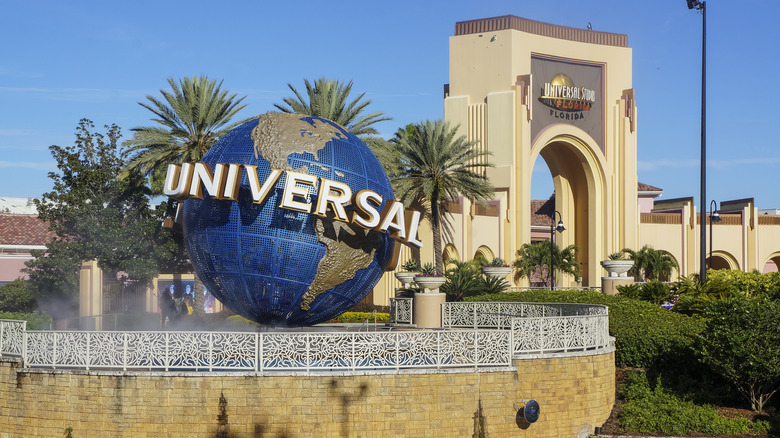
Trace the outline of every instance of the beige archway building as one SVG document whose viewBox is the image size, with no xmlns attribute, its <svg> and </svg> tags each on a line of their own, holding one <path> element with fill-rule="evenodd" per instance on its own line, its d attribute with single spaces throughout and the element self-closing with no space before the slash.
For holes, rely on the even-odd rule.
<svg viewBox="0 0 780 438">
<path fill-rule="evenodd" d="M 638 236 L 636 149 L 636 112 L 631 81 L 632 52 L 624 35 L 558 26 L 510 16 L 456 23 L 454 36 L 450 38 L 450 82 L 445 88 L 445 121 L 461 126 L 461 132 L 492 154 L 491 161 L 496 166 L 487 173 L 496 189 L 500 222 L 496 220 L 494 231 L 503 237 L 498 247 L 487 244 L 507 260 L 513 260 L 517 249 L 524 243 L 531 241 L 531 173 L 538 158 L 544 159 L 552 173 L 556 195 L 555 206 L 567 228 L 555 238 L 560 247 L 575 243 L 580 249 L 583 286 L 599 286 L 603 272 L 599 262 L 610 253 L 626 247 L 636 247 Z M 472 227 L 463 227 L 460 254 L 470 254 L 482 244 Z M 472 214 L 468 201 L 462 200 L 459 215 Z M 574 279 L 562 278 L 558 285 L 574 285 Z"/>
<path fill-rule="evenodd" d="M 460 126 L 460 133 L 477 142 L 475 147 L 490 152 L 488 176 L 495 187 L 494 199 L 486 205 L 473 205 L 466 199 L 449 200 L 451 234 L 444 243 L 447 258 L 500 257 L 511 264 L 522 244 L 550 238 L 550 214 L 557 211 L 567 230 L 554 235 L 558 246 L 578 245 L 582 279 L 561 276 L 555 280 L 558 287 L 586 286 L 599 288 L 606 273 L 598 263 L 624 248 L 638 250 L 645 245 L 668 252 L 680 267 L 670 279 L 699 273 L 700 230 L 701 220 L 692 198 L 658 200 L 662 189 L 637 182 L 637 111 L 632 84 L 632 50 L 627 45 L 627 35 L 565 27 L 512 16 L 504 16 L 456 23 L 449 45 L 449 83 L 444 86 L 444 115 L 447 122 Z M 780 210 L 759 212 L 752 198 L 720 202 L 720 222 L 712 225 L 712 269 L 775 271 L 780 264 Z M 554 203 L 531 200 L 531 174 L 539 158 L 545 161 L 552 174 L 555 192 Z M 385 305 L 400 283 L 389 272 L 367 300 Z M 430 227 L 420 227 L 420 240 L 426 245 L 418 256 L 423 263 L 433 261 Z M 400 256 L 401 263 L 414 255 L 405 246 Z M 518 286 L 533 285 L 526 278 Z M 710 226 L 709 215 L 705 212 L 705 226 Z"/>
</svg>

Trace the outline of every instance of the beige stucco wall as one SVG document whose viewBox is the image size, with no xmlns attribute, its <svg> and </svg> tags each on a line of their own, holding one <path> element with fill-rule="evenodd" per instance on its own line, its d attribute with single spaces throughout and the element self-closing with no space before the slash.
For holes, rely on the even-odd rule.
<svg viewBox="0 0 780 438">
<path fill-rule="evenodd" d="M 491 162 L 497 165 L 487 173 L 496 188 L 506 190 L 507 216 L 501 228 L 508 245 L 500 251 L 511 258 L 522 244 L 530 241 L 530 197 L 531 172 L 537 157 L 543 156 L 553 173 L 556 192 L 556 209 L 562 213 L 567 229 L 560 237 L 560 245 L 577 244 L 580 248 L 585 285 L 598 286 L 602 272 L 598 262 L 608 254 L 624 247 L 635 247 L 638 241 L 638 218 L 636 162 L 636 110 L 633 100 L 622 98 L 631 87 L 631 69 L 632 57 L 630 48 L 575 41 L 511 29 L 499 29 L 450 37 L 450 74 L 449 95 L 445 100 L 445 120 L 462 128 L 461 134 L 480 142 L 482 148 L 492 153 Z M 531 56 L 537 54 L 604 65 L 604 149 L 579 128 L 565 124 L 551 125 L 535 138 L 531 138 L 531 115 L 534 102 L 525 97 L 526 90 L 517 84 L 520 78 L 538 85 L 544 78 L 531 78 Z M 564 279 L 562 285 L 572 283 L 574 279 Z"/>
<path fill-rule="evenodd" d="M 427 371 L 353 375 L 333 374 L 259 376 L 240 373 L 189 374 L 171 373 L 59 371 L 22 369 L 19 360 L 0 360 L 0 438 L 23 437 L 61 437 L 66 427 L 73 427 L 73 437 L 214 437 L 221 430 L 231 437 L 309 437 L 313 436 L 366 437 L 574 437 L 581 433 L 591 433 L 607 419 L 614 403 L 615 387 L 614 353 L 579 357 L 521 360 L 512 368 L 491 372 L 466 371 L 462 372 Z M 539 421 L 522 431 L 515 423 L 515 407 L 530 399 L 539 401 L 541 414 Z M 474 433 L 481 425 L 485 427 L 482 435 Z"/>
</svg>

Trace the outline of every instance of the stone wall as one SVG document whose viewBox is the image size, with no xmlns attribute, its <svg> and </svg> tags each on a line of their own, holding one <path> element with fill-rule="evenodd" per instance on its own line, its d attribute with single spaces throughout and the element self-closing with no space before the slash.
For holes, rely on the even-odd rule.
<svg viewBox="0 0 780 438">
<path fill-rule="evenodd" d="M 72 427 L 72 438 L 101 437 L 384 437 L 567 437 L 586 436 L 607 419 L 614 403 L 615 381 L 614 353 L 585 356 L 519 360 L 516 367 L 489 371 L 442 371 L 428 370 L 379 373 L 339 373 L 303 375 L 256 375 L 252 373 L 184 373 L 81 371 L 24 369 L 20 360 L 4 358 L 0 362 L 0 437 L 62 437 L 66 427 Z M 522 430 L 515 422 L 515 409 L 528 399 L 536 399 L 542 409 L 539 421 Z"/>
</svg>

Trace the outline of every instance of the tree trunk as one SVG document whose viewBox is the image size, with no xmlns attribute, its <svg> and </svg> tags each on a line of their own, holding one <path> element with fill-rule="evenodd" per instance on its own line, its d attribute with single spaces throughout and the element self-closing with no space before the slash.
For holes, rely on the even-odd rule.
<svg viewBox="0 0 780 438">
<path fill-rule="evenodd" d="M 442 256 L 441 241 L 441 224 L 440 211 L 438 203 L 438 199 L 432 199 L 431 204 L 432 234 L 433 240 L 434 260 L 437 274 L 442 275 L 444 273 Z"/>
</svg>

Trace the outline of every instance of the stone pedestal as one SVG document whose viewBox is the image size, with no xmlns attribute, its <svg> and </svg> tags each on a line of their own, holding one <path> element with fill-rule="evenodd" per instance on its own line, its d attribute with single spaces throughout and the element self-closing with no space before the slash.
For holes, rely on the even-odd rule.
<svg viewBox="0 0 780 438">
<path fill-rule="evenodd" d="M 413 322 L 417 328 L 441 328 L 442 310 L 442 304 L 446 302 L 446 294 L 442 293 L 415 293 L 413 303 Z"/>
<path fill-rule="evenodd" d="M 618 293 L 617 286 L 625 285 L 629 285 L 634 283 L 633 277 L 602 277 L 602 292 L 607 295 L 617 295 Z"/>
</svg>

